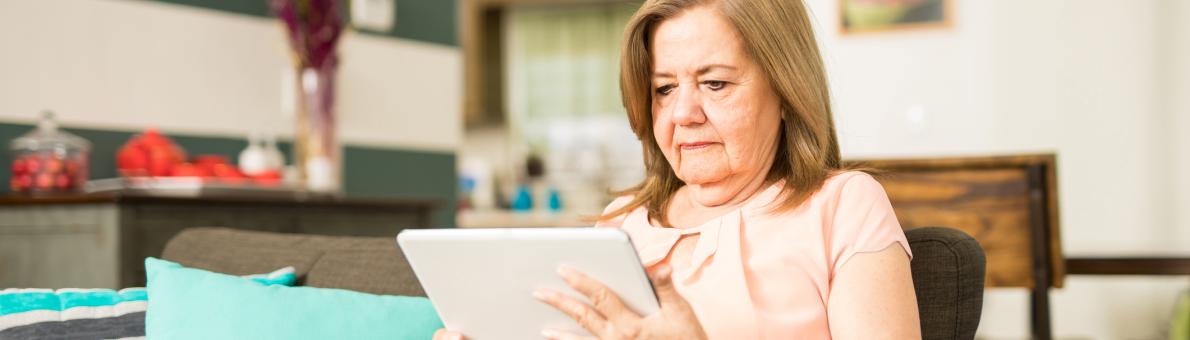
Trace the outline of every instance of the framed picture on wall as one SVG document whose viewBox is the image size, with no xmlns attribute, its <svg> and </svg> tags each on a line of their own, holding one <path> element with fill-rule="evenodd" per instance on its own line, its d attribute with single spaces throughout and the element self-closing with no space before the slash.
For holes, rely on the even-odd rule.
<svg viewBox="0 0 1190 340">
<path fill-rule="evenodd" d="M 906 30 L 947 28 L 952 25 L 953 0 L 839 0 L 839 15 L 840 31 L 844 34 Z"/>
</svg>

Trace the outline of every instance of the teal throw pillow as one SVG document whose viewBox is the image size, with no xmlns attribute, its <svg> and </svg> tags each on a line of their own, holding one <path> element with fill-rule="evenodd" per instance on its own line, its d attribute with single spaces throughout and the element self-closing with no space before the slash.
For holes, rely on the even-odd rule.
<svg viewBox="0 0 1190 340">
<path fill-rule="evenodd" d="M 269 285 L 244 278 L 185 267 L 176 263 L 148 257 L 145 262 L 147 274 L 149 302 L 146 317 L 146 337 L 152 339 L 430 339 L 442 323 L 429 300 L 421 297 L 384 296 L 339 289 Z"/>
</svg>

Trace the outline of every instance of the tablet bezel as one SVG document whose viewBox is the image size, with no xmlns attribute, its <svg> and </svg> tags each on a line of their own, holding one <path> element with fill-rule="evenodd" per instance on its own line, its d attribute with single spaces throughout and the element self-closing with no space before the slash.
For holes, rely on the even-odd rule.
<svg viewBox="0 0 1190 340">
<path fill-rule="evenodd" d="M 550 328 L 586 334 L 584 330 L 566 315 L 535 299 L 530 295 L 536 287 L 551 288 L 587 302 L 587 298 L 568 287 L 555 270 L 559 265 L 569 265 L 600 281 L 617 293 L 628 306 L 644 316 L 659 311 L 659 304 L 645 270 L 627 234 L 616 228 L 476 228 L 472 229 L 406 229 L 398 235 L 397 242 L 426 293 L 434 305 L 447 328 L 475 339 L 539 338 L 541 329 Z"/>
</svg>

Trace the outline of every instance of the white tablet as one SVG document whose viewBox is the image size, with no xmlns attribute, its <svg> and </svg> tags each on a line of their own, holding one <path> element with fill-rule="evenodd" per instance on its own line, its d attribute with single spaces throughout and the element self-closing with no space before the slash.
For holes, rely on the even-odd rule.
<svg viewBox="0 0 1190 340">
<path fill-rule="evenodd" d="M 470 339 L 539 339 L 542 328 L 550 328 L 587 334 L 580 326 L 564 314 L 532 297 L 532 292 L 539 287 L 551 288 L 587 302 L 585 297 L 570 288 L 555 271 L 561 265 L 569 265 L 606 285 L 620 296 L 628 306 L 642 315 L 650 315 L 660 308 L 646 273 L 627 235 L 621 230 L 609 228 L 515 228 L 511 229 L 406 229 L 396 237 L 400 247 L 428 296 L 437 310 L 447 329 L 460 332 Z"/>
</svg>

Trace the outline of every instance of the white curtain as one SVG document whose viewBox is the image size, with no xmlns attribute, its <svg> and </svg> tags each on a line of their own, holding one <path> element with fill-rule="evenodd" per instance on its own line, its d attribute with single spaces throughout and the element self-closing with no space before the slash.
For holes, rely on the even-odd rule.
<svg viewBox="0 0 1190 340">
<path fill-rule="evenodd" d="M 644 174 L 639 143 L 628 126 L 619 91 L 619 51 L 624 27 L 640 3 L 620 3 L 543 7 L 515 7 L 507 10 L 503 27 L 506 99 L 512 155 L 540 154 L 545 159 L 547 176 L 551 184 L 562 192 L 567 210 L 590 214 L 597 213 L 611 199 L 606 194 L 608 189 L 622 189 L 640 180 Z"/>
<path fill-rule="evenodd" d="M 624 27 L 638 4 L 609 4 L 544 7 L 515 7 L 508 10 L 505 31 L 506 72 L 509 112 L 513 121 L 523 123 L 544 120 L 583 118 L 601 115 L 623 115 L 618 84 L 619 47 Z"/>
</svg>

